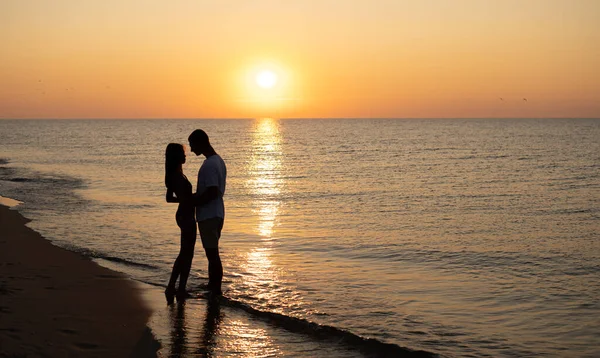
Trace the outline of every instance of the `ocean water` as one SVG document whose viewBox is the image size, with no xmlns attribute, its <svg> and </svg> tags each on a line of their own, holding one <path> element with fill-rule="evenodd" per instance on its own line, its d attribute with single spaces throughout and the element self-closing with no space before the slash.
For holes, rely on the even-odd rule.
<svg viewBox="0 0 600 358">
<path fill-rule="evenodd" d="M 390 119 L 259 119 L 249 120 L 0 120 L 0 195 L 22 201 L 19 210 L 33 221 L 30 225 L 58 245 L 82 253 L 141 282 L 164 287 L 179 246 L 179 234 L 174 218 L 176 205 L 164 202 L 164 149 L 169 142 L 184 143 L 193 129 L 203 128 L 228 166 L 225 225 L 221 242 L 227 309 L 268 320 L 272 324 L 321 342 L 324 334 L 348 349 L 306 353 L 315 356 L 351 356 L 404 347 L 448 357 L 513 357 L 517 356 L 600 357 L 600 120 L 582 119 L 469 119 L 394 120 Z M 207 281 L 206 262 L 198 245 L 190 286 L 194 290 Z M 190 153 L 183 170 L 193 183 L 203 158 Z M 294 356 L 299 348 L 284 344 L 278 351 L 257 350 L 259 356 Z"/>
</svg>

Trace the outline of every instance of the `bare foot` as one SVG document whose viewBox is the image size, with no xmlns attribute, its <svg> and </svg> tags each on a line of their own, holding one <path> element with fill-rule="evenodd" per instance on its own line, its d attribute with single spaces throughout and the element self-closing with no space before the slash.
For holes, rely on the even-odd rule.
<svg viewBox="0 0 600 358">
<path fill-rule="evenodd" d="M 188 292 L 184 290 L 178 290 L 176 294 L 175 295 L 178 301 L 183 301 L 188 298 L 192 297 L 192 295 Z"/>
<path fill-rule="evenodd" d="M 173 304 L 176 292 L 174 288 L 172 287 L 167 287 L 165 291 L 164 292 L 167 302 L 168 305 Z"/>
</svg>

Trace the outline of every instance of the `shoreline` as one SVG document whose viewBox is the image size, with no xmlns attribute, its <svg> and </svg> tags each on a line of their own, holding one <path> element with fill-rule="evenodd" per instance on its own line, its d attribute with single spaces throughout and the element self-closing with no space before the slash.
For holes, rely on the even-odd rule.
<svg viewBox="0 0 600 358">
<path fill-rule="evenodd" d="M 6 202 L 0 202 L 0 357 L 25 356 L 131 357 L 156 357 L 160 344 L 154 337 L 147 325 L 152 313 L 148 304 L 143 298 L 143 288 L 122 274 L 104 267 L 81 255 L 56 246 L 26 225 L 29 221 L 17 211 L 6 206 Z"/>
<path fill-rule="evenodd" d="M 29 221 L 17 211 L 6 206 L 7 202 L 0 196 L 0 357 L 140 357 L 177 356 L 201 352 L 207 355 L 236 355 L 241 353 L 240 349 L 262 356 L 265 352 L 280 352 L 295 356 L 338 356 L 342 357 L 392 356 L 391 352 L 400 352 L 409 357 L 425 357 L 436 356 L 427 352 L 380 344 L 373 346 L 374 341 L 357 337 L 344 331 L 331 333 L 332 329 L 270 313 L 258 314 L 248 306 L 234 302 L 214 305 L 203 299 L 192 299 L 183 304 L 165 305 L 162 289 L 132 280 L 121 273 L 105 267 L 84 256 L 56 246 L 26 225 Z"/>
</svg>

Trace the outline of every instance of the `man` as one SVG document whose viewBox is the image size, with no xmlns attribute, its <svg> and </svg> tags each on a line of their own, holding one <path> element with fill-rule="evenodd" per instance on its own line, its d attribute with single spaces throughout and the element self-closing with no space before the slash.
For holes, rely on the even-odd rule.
<svg viewBox="0 0 600 358">
<path fill-rule="evenodd" d="M 226 185 L 226 164 L 210 144 L 208 136 L 203 130 L 197 129 L 188 136 L 191 151 L 197 155 L 201 154 L 206 157 L 198 173 L 197 187 L 194 196 L 194 202 L 196 206 L 196 219 L 201 239 L 208 261 L 208 269 L 209 277 L 208 290 L 212 296 L 219 296 L 223 293 L 221 289 L 223 270 L 218 245 L 224 220 L 224 206 L 223 197 Z"/>
</svg>

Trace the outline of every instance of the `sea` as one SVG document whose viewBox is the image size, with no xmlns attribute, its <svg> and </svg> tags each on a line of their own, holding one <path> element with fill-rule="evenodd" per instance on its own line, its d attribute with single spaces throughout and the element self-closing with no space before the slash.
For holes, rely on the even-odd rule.
<svg viewBox="0 0 600 358">
<path fill-rule="evenodd" d="M 402 356 L 405 348 L 444 357 L 600 357 L 600 119 L 281 119 L 65 120 L 0 120 L 0 196 L 22 202 L 15 208 L 33 221 L 28 225 L 58 246 L 74 251 L 146 285 L 164 289 L 179 248 L 179 230 L 175 221 L 176 204 L 165 203 L 164 152 L 168 142 L 187 144 L 187 137 L 196 128 L 204 129 L 227 164 L 226 216 L 220 247 L 224 270 L 224 303 L 220 310 L 229 318 L 242 315 L 265 326 L 255 331 L 214 330 L 220 316 L 187 311 L 185 326 L 154 330 L 166 356 L 325 356 L 329 357 Z M 199 243 L 188 288 L 198 292 L 207 282 L 206 259 Z M 188 150 L 183 170 L 193 184 L 203 159 Z M 196 351 L 194 336 L 207 338 L 211 343 Z"/>
</svg>

